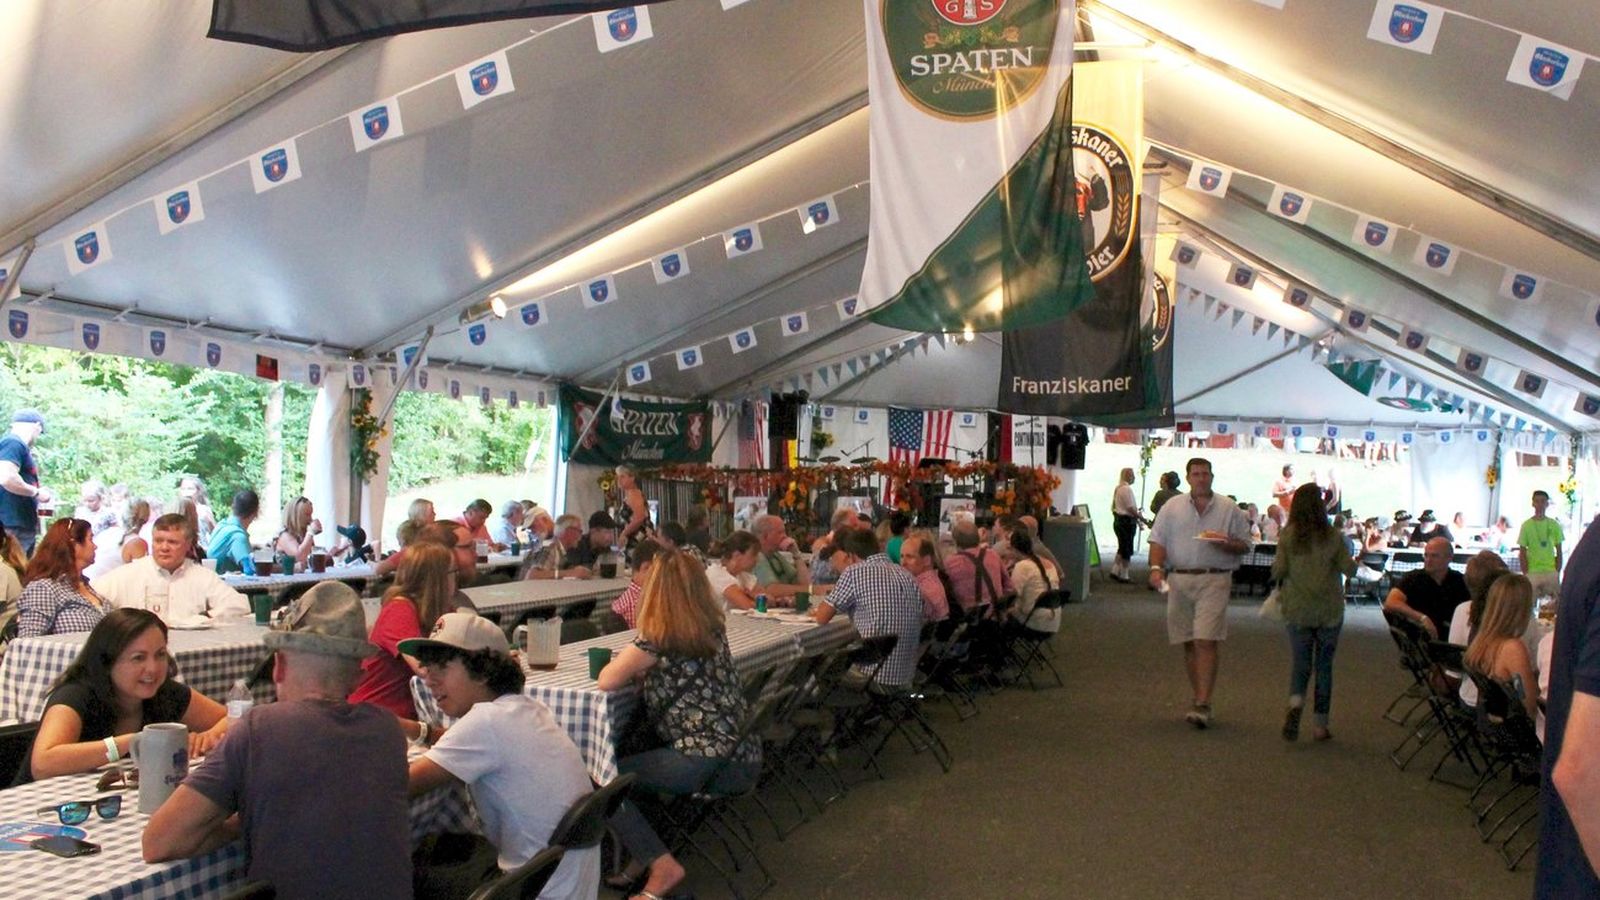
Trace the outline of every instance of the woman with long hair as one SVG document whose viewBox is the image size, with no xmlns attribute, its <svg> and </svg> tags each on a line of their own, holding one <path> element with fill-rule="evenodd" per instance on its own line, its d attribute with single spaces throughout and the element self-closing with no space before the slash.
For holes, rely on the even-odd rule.
<svg viewBox="0 0 1600 900">
<path fill-rule="evenodd" d="M 639 615 L 639 636 L 602 670 L 596 683 L 601 690 L 614 691 L 642 679 L 646 720 L 666 746 L 621 758 L 617 770 L 637 775 L 639 791 L 681 795 L 704 791 L 735 794 L 753 789 L 761 770 L 760 742 L 739 737 L 748 708 L 726 639 L 724 612 L 700 567 L 683 553 L 670 553 L 658 558 L 645 582 Z M 633 861 L 612 886 L 627 889 L 642 875 L 646 878 L 636 894 L 665 897 L 687 874 L 637 808 L 626 801 L 610 821 Z"/>
<path fill-rule="evenodd" d="M 199 514 L 198 505 L 195 500 L 185 497 L 180 497 L 176 502 L 174 513 L 182 516 L 187 520 L 191 535 L 199 536 L 202 520 Z M 200 540 L 197 536 L 189 542 L 188 557 L 196 563 L 200 562 L 206 557 Z"/>
<path fill-rule="evenodd" d="M 304 496 L 299 496 L 286 503 L 282 519 L 282 530 L 277 537 L 274 546 L 274 555 L 288 555 L 294 558 L 297 568 L 303 571 L 310 556 L 316 548 L 315 538 L 323 532 L 322 522 L 315 517 L 312 502 Z M 335 556 L 348 547 L 348 543 L 339 538 L 329 553 Z"/>
<path fill-rule="evenodd" d="M 24 574 L 22 591 L 18 599 L 18 637 L 27 637 L 88 631 L 94 628 L 110 608 L 110 603 L 92 589 L 81 573 L 93 561 L 95 549 L 91 524 L 84 519 L 62 518 L 52 523 L 37 546 Z"/>
<path fill-rule="evenodd" d="M 198 546 L 208 545 L 210 533 L 217 525 L 213 508 L 209 501 L 208 493 L 202 480 L 198 476 L 186 475 L 180 478 L 178 483 L 179 511 L 182 511 L 182 501 L 186 500 L 194 505 L 195 511 L 193 522 L 196 526 L 194 543 Z"/>
<path fill-rule="evenodd" d="M 1464 577 L 1468 591 L 1469 602 L 1459 604 L 1452 617 L 1448 633 L 1448 642 L 1463 647 L 1469 646 L 1479 629 L 1489 590 L 1497 580 L 1510 573 L 1501 555 L 1484 549 L 1472 557 L 1466 563 Z M 1463 704 L 1469 707 L 1477 706 L 1478 694 L 1476 686 L 1470 678 L 1462 677 L 1457 693 Z M 1525 640 L 1530 634 L 1533 640 L 1532 649 L 1536 652 L 1539 633 L 1537 628 L 1530 620 Z"/>
<path fill-rule="evenodd" d="M 415 539 L 417 532 L 437 519 L 434 503 L 424 498 L 417 498 L 409 505 L 407 519 L 397 527 L 396 536 L 398 546 L 402 548 L 409 546 Z"/>
<path fill-rule="evenodd" d="M 152 521 L 152 508 L 150 502 L 143 498 L 137 498 L 129 504 L 127 513 L 123 521 L 123 532 L 120 541 L 121 556 L 125 564 L 149 554 L 149 545 L 142 533 L 147 524 Z"/>
<path fill-rule="evenodd" d="M 1035 605 L 1041 596 L 1048 591 L 1060 589 L 1061 577 L 1056 567 L 1036 554 L 1034 540 L 1025 527 L 1018 527 L 1009 534 L 1010 555 L 1015 560 L 1010 571 L 1011 580 L 1019 599 L 1009 612 L 1018 624 L 1035 631 L 1055 633 L 1059 631 L 1061 610 L 1057 608 L 1052 610 L 1035 609 Z"/>
<path fill-rule="evenodd" d="M 385 592 L 379 614 L 370 631 L 369 641 L 381 651 L 362 662 L 363 677 L 348 699 L 352 703 L 366 702 L 391 711 L 403 719 L 415 720 L 416 714 L 410 688 L 410 678 L 422 668 L 416 660 L 401 653 L 398 644 L 404 640 L 428 636 L 441 615 L 450 611 L 456 590 L 456 573 L 452 551 L 430 541 L 416 541 L 403 553 L 394 585 Z"/>
<path fill-rule="evenodd" d="M 203 755 L 220 741 L 228 726 L 225 707 L 173 679 L 178 670 L 167 649 L 168 628 L 156 614 L 133 607 L 109 611 L 94 627 L 77 656 L 52 687 L 30 756 L 18 779 L 19 783 L 59 775 L 90 771 L 128 755 L 131 737 L 151 723 L 180 722 L 190 729 L 190 754 Z"/>
<path fill-rule="evenodd" d="M 1329 523 L 1321 489 L 1312 481 L 1299 486 L 1292 495 L 1288 521 L 1280 535 L 1271 573 L 1277 581 L 1280 603 L 1292 654 L 1289 700 L 1281 735 L 1287 740 L 1297 741 L 1305 696 L 1313 671 L 1316 679 L 1313 710 L 1315 739 L 1322 742 L 1332 738 L 1328 726 L 1333 684 L 1333 663 L 1344 618 L 1344 597 L 1341 576 L 1352 576 L 1356 565 L 1344 542 L 1343 535 Z"/>
<path fill-rule="evenodd" d="M 1533 593 L 1531 582 L 1525 575 L 1513 574 L 1499 577 L 1489 589 L 1480 621 L 1463 660 L 1468 669 L 1500 682 L 1511 682 L 1521 693 L 1521 701 L 1531 720 L 1538 722 L 1540 715 L 1538 705 L 1538 681 L 1524 636 L 1532 617 Z"/>
<path fill-rule="evenodd" d="M 648 505 L 637 482 L 637 474 L 631 466 L 619 465 L 615 469 L 617 487 L 622 496 L 616 519 L 623 524 L 618 536 L 618 544 L 625 547 L 637 540 L 650 536 L 651 528 Z"/>
</svg>

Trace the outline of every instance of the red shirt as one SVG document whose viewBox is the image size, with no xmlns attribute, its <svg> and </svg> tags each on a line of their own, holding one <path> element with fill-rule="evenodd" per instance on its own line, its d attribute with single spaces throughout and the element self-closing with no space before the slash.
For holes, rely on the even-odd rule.
<svg viewBox="0 0 1600 900">
<path fill-rule="evenodd" d="M 492 538 L 487 528 L 486 522 L 480 525 L 475 529 L 466 521 L 466 517 L 462 516 L 453 521 L 468 528 L 474 541 L 481 541 L 493 543 Z"/>
<path fill-rule="evenodd" d="M 363 677 L 347 700 L 352 703 L 368 703 L 390 711 L 403 718 L 415 720 L 416 714 L 410 688 L 410 680 L 414 673 L 399 653 L 398 644 L 401 640 L 424 637 L 415 606 L 406 599 L 396 598 L 384 604 L 370 632 L 369 639 L 381 652 L 362 661 Z"/>
<path fill-rule="evenodd" d="M 642 583 L 633 580 L 621 595 L 613 601 L 612 610 L 624 619 L 630 629 L 638 627 L 637 622 L 642 591 Z"/>
</svg>

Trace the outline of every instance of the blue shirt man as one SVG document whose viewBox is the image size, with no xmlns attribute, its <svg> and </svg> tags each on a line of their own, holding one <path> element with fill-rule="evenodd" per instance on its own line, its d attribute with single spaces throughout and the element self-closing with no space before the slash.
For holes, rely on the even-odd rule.
<svg viewBox="0 0 1600 900">
<path fill-rule="evenodd" d="M 217 572 L 221 574 L 238 571 L 249 576 L 256 575 L 247 529 L 259 514 L 259 498 L 253 490 L 245 489 L 235 494 L 232 503 L 233 515 L 226 519 L 213 531 L 207 549 L 208 557 L 216 560 Z"/>
</svg>

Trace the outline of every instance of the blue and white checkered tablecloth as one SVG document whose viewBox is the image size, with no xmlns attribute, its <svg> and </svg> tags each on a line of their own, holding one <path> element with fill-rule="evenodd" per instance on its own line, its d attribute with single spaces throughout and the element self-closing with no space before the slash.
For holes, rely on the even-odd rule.
<svg viewBox="0 0 1600 900">
<path fill-rule="evenodd" d="M 591 647 L 604 647 L 616 652 L 632 643 L 638 632 L 630 630 L 561 646 L 558 666 L 553 670 L 534 670 L 524 665 L 527 694 L 545 703 L 575 742 L 593 778 L 603 785 L 616 777 L 616 733 L 625 725 L 638 698 L 637 689 L 631 686 L 612 692 L 600 691 L 589 674 L 587 652 Z M 777 626 L 746 629 L 730 618 L 728 632 L 729 648 L 741 677 L 792 663 L 803 655 L 793 630 Z M 447 722 L 420 678 L 412 678 L 412 689 L 419 717 L 436 725 Z"/>
<path fill-rule="evenodd" d="M 102 846 L 101 853 L 67 860 L 37 851 L 0 852 L 0 893 L 10 900 L 76 898 L 100 900 L 151 900 L 164 897 L 186 900 L 218 896 L 243 879 L 246 865 L 243 844 L 237 842 L 195 858 L 148 865 L 142 861 L 141 836 L 149 817 L 137 811 L 137 791 L 125 793 L 121 814 L 107 821 L 94 814 L 82 825 L 88 840 Z M 57 777 L 0 792 L 0 822 L 60 823 L 54 816 L 36 816 L 38 808 L 95 796 L 96 773 Z M 464 787 L 437 790 L 411 800 L 410 809 L 413 844 L 432 831 L 478 831 Z"/>
<path fill-rule="evenodd" d="M 267 655 L 262 638 L 268 629 L 247 622 L 197 630 L 171 629 L 167 645 L 178 666 L 181 680 L 209 698 L 225 703 L 227 691 L 237 678 L 248 678 Z M 75 658 L 88 636 L 87 632 L 12 640 L 0 662 L 0 720 L 36 721 L 41 718 L 50 686 Z M 257 702 L 266 702 L 274 698 L 270 684 L 257 689 Z"/>
<path fill-rule="evenodd" d="M 236 590 L 247 594 L 265 592 L 277 596 L 292 586 L 308 586 L 330 579 L 345 582 L 364 594 L 382 579 L 378 576 L 375 565 L 369 562 L 350 565 L 332 565 L 320 573 L 307 571 L 293 574 L 278 573 L 264 576 L 246 576 L 238 572 L 222 576 L 223 581 Z M 479 573 L 519 567 L 523 558 L 519 555 L 499 553 L 490 555 L 488 561 L 477 565 Z"/>
<path fill-rule="evenodd" d="M 766 614 L 730 614 L 728 621 L 730 634 L 739 629 L 784 633 L 795 640 L 802 657 L 813 657 L 847 646 L 859 640 L 859 634 L 848 616 L 836 615 L 827 624 L 819 625 L 806 616 L 787 609 Z"/>
</svg>

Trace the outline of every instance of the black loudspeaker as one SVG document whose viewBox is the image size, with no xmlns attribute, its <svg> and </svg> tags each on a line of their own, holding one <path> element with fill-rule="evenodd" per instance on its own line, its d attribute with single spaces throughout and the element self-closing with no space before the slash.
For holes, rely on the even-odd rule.
<svg viewBox="0 0 1600 900">
<path fill-rule="evenodd" d="M 1084 470 L 1086 463 L 1086 449 L 1088 441 L 1087 426 L 1075 423 L 1066 423 L 1062 425 L 1051 425 L 1048 431 L 1047 460 L 1068 470 Z"/>
<path fill-rule="evenodd" d="M 769 415 L 769 437 L 774 440 L 794 440 L 798 438 L 798 423 L 800 411 L 810 396 L 804 391 L 797 393 L 773 395 L 770 402 Z"/>
</svg>

